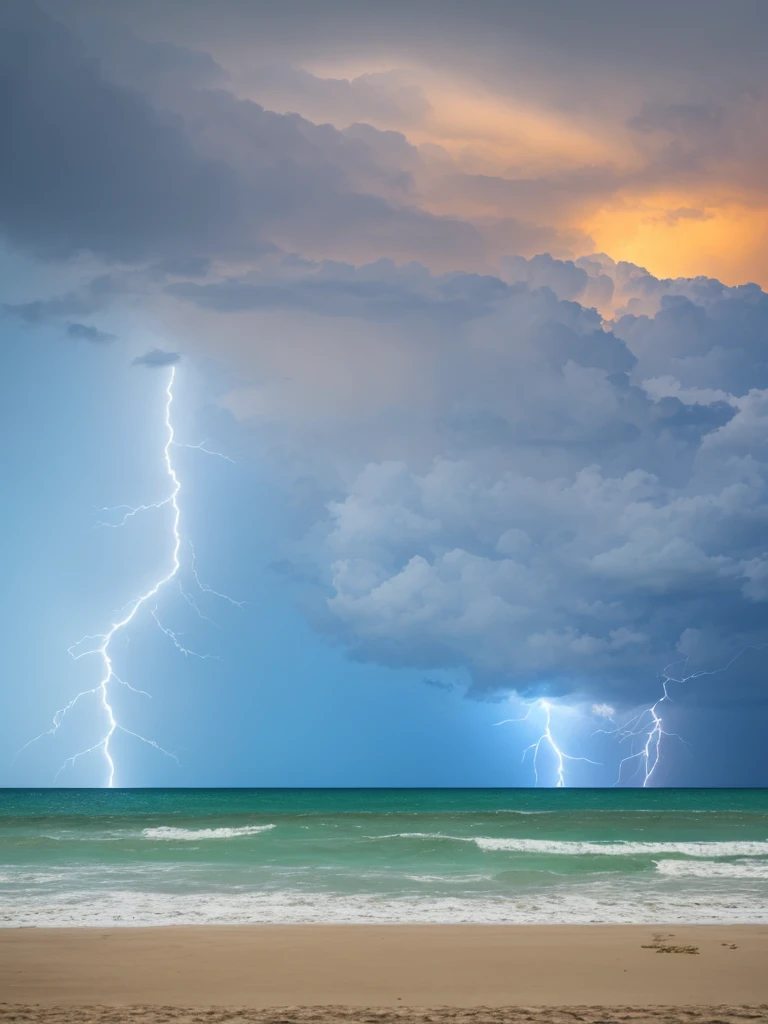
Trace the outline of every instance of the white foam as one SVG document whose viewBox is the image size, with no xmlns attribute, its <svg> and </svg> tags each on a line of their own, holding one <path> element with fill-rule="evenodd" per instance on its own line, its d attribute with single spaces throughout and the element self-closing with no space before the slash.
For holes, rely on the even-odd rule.
<svg viewBox="0 0 768 1024">
<path fill-rule="evenodd" d="M 274 824 L 253 826 L 245 826 L 237 828 L 226 828 L 188 829 L 165 826 L 154 828 L 146 828 L 141 831 L 144 838 L 154 840 L 171 840 L 194 841 L 217 839 L 226 839 L 258 834 L 275 828 Z"/>
<path fill-rule="evenodd" d="M 509 852 L 580 856 L 606 855 L 611 856 L 644 856 L 677 854 L 690 857 L 710 858 L 717 857 L 768 857 L 768 840 L 740 841 L 662 842 L 642 841 L 577 841 L 516 838 L 474 837 L 460 837 L 437 833 L 408 832 L 364 837 L 370 839 L 386 839 L 403 838 L 475 843 L 483 852 Z"/>
<path fill-rule="evenodd" d="M 663 875 L 676 878 L 694 877 L 699 878 L 758 879 L 768 879 L 768 862 L 760 861 L 748 861 L 737 863 L 721 863 L 713 861 L 695 861 L 663 860 L 656 863 L 656 870 Z"/>
<path fill-rule="evenodd" d="M 87 926 L 91 927 L 226 924 L 398 923 L 579 924 L 593 923 L 666 925 L 670 924 L 741 923 L 768 924 L 768 900 L 761 898 L 753 883 L 748 891 L 715 888 L 711 881 L 682 883 L 686 888 L 672 892 L 664 881 L 658 887 L 613 885 L 604 881 L 504 897 L 481 894 L 477 897 L 393 896 L 285 891 L 167 893 L 139 891 L 73 891 L 56 894 L 27 891 L 0 902 L 0 927 L 36 926 L 41 927 Z"/>
<path fill-rule="evenodd" d="M 442 840 L 458 842 L 475 842 L 474 837 L 457 837 L 439 833 L 405 832 L 407 833 L 397 833 L 378 835 L 367 835 L 362 838 L 373 840 L 377 840 L 403 838 L 409 838 L 433 840 Z"/>
<path fill-rule="evenodd" d="M 743 841 L 661 842 L 639 841 L 613 841 L 609 842 L 487 838 L 478 837 L 473 840 L 481 850 L 488 852 L 505 851 L 513 852 L 581 856 L 603 855 L 618 856 L 678 854 L 691 857 L 768 857 L 768 841 Z"/>
<path fill-rule="evenodd" d="M 481 881 L 492 882 L 494 877 L 490 875 L 476 874 L 448 876 L 444 875 L 422 874 L 406 874 L 404 877 L 409 880 L 426 884 L 457 885 L 463 885 Z"/>
<path fill-rule="evenodd" d="M 508 809 L 500 809 L 492 812 L 492 813 L 502 815 L 504 814 L 530 816 L 536 816 L 560 813 L 555 810 L 530 810 Z"/>
</svg>

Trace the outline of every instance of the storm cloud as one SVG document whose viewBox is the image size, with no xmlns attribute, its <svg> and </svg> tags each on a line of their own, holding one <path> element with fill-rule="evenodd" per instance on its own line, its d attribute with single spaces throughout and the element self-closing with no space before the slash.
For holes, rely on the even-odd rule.
<svg viewBox="0 0 768 1024">
<path fill-rule="evenodd" d="M 488 19 L 457 3 L 399 6 L 396 20 L 365 4 L 279 5 L 115 2 L 99 21 L 86 0 L 51 5 L 11 2 L 0 15 L 1 112 L 6 158 L 0 168 L 0 228 L 8 245 L 47 264 L 89 253 L 103 271 L 69 290 L 5 304 L 4 311 L 30 325 L 59 320 L 70 337 L 107 341 L 111 305 L 128 295 L 159 337 L 191 359 L 220 367 L 229 384 L 218 400 L 271 454 L 287 487 L 300 491 L 280 559 L 302 583 L 314 625 L 361 659 L 418 668 L 430 681 L 440 668 L 464 670 L 476 695 L 567 693 L 620 709 L 657 692 L 658 671 L 679 657 L 704 668 L 723 663 L 743 646 L 766 642 L 768 479 L 768 295 L 756 284 L 729 285 L 710 274 L 721 263 L 727 280 L 766 279 L 765 50 L 752 30 L 761 7 L 744 1 L 736 18 L 718 4 L 664 6 L 666 32 L 658 32 L 660 4 L 634 9 L 590 0 L 591 18 L 548 4 L 480 4 Z M 597 251 L 603 239 L 646 248 L 660 272 Z M 434 41 L 441 53 L 462 52 L 453 78 L 429 63 Z M 329 42 L 327 70 L 302 66 L 320 36 Z M 180 354 L 153 349 L 133 361 L 148 367 L 172 365 Z M 361 73 L 348 65 L 361 54 L 379 69 Z M 406 66 L 382 66 L 388 44 Z M 762 698 L 754 677 L 743 676 L 749 695 Z M 99 328 L 83 322 L 99 311 Z"/>
<path fill-rule="evenodd" d="M 660 668 L 681 657 L 704 669 L 726 661 L 743 646 L 765 642 L 768 451 L 765 441 L 768 389 L 761 339 L 768 333 L 768 296 L 755 286 L 730 289 L 713 280 L 656 279 L 641 268 L 599 256 L 573 263 L 543 257 L 505 261 L 506 280 L 467 274 L 433 276 L 423 267 L 381 263 L 362 268 L 306 261 L 272 265 L 245 278 L 176 289 L 173 296 L 214 318 L 233 343 L 227 354 L 247 375 L 266 374 L 272 395 L 265 405 L 264 386 L 235 391 L 228 400 L 241 418 L 294 437 L 292 449 L 312 464 L 319 493 L 329 487 L 334 495 L 295 546 L 296 572 L 324 581 L 312 604 L 314 622 L 361 658 L 422 669 L 461 668 L 471 673 L 475 693 L 569 693 L 626 707 L 655 693 Z M 609 319 L 567 296 L 593 294 L 647 311 Z M 319 364 L 329 352 L 308 344 L 291 326 L 291 309 L 313 338 L 334 335 L 336 372 L 324 376 Z M 283 317 L 278 345 L 249 346 L 244 337 L 265 335 L 261 323 L 277 308 Z M 397 384 L 388 388 L 390 358 L 400 369 Z M 322 378 L 322 400 L 309 397 Z M 359 345 L 367 353 L 361 362 L 351 355 Z"/>
<path fill-rule="evenodd" d="M 239 236 L 240 186 L 232 172 L 221 163 L 196 157 L 178 120 L 157 112 L 137 93 L 112 84 L 104 76 L 99 62 L 85 53 L 71 32 L 29 3 L 12 1 L 0 13 L 0 109 L 5 157 L 0 168 L 0 226 L 11 243 L 39 255 L 65 257 L 84 249 L 116 260 L 133 260 L 159 253 L 220 248 L 223 239 Z"/>
</svg>

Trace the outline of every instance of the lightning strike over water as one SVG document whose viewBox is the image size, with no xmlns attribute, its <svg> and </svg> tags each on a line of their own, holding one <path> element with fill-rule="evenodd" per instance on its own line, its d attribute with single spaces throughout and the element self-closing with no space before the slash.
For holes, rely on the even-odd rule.
<svg viewBox="0 0 768 1024">
<path fill-rule="evenodd" d="M 662 673 L 662 695 L 651 705 L 642 710 L 625 724 L 608 733 L 618 735 L 621 740 L 633 740 L 638 737 L 643 737 L 641 749 L 620 760 L 616 785 L 621 785 L 624 766 L 635 761 L 639 762 L 635 774 L 640 770 L 643 776 L 642 787 L 648 787 L 661 761 L 663 741 L 665 737 L 685 742 L 679 735 L 665 730 L 662 714 L 662 705 L 673 701 L 669 691 L 670 684 L 683 685 L 701 678 L 714 676 L 725 673 L 749 650 L 764 650 L 768 644 L 746 645 L 724 665 L 718 669 L 696 671 L 687 675 L 683 672 L 680 676 L 671 675 L 670 671 L 678 665 L 688 666 L 688 659 L 667 665 Z"/>
<path fill-rule="evenodd" d="M 548 700 L 541 698 L 530 703 L 528 712 L 521 718 L 504 720 L 494 724 L 499 725 L 527 721 L 534 709 L 541 709 L 544 713 L 544 729 L 540 736 L 524 749 L 522 758 L 523 762 L 528 754 L 533 749 L 533 762 L 535 785 L 539 785 L 538 759 L 542 745 L 549 747 L 554 757 L 556 766 L 556 788 L 562 788 L 566 787 L 565 772 L 565 761 L 582 761 L 595 765 L 600 764 L 585 757 L 573 756 L 565 753 L 556 741 L 552 732 L 552 705 Z"/>
<path fill-rule="evenodd" d="M 169 492 L 163 500 L 134 507 L 125 505 L 99 510 L 104 513 L 125 510 L 120 522 L 98 524 L 119 528 L 140 512 L 167 507 L 171 509 L 169 566 L 147 590 L 124 606 L 123 613 L 104 633 L 87 635 L 67 649 L 75 661 L 91 656 L 98 658 L 101 664 L 101 677 L 96 685 L 77 694 L 53 716 L 51 727 L 29 741 L 18 751 L 16 756 L 43 737 L 55 735 L 68 712 L 84 698 L 94 696 L 106 718 L 106 730 L 98 741 L 66 759 L 55 776 L 55 781 L 66 767 L 74 765 L 80 758 L 97 751 L 102 751 L 107 767 L 107 788 L 115 786 L 116 768 L 112 748 L 113 735 L 119 731 L 137 739 L 179 763 L 176 755 L 160 746 L 157 742 L 121 725 L 116 718 L 111 696 L 114 683 L 146 696 L 150 695 L 126 682 L 117 675 L 113 662 L 112 645 L 117 636 L 128 628 L 145 605 L 157 625 L 181 653 L 204 659 L 216 657 L 187 649 L 179 640 L 180 634 L 164 626 L 158 617 L 154 600 L 166 586 L 180 575 L 182 541 L 180 529 L 181 512 L 179 501 L 181 486 L 171 455 L 173 447 L 191 447 L 232 462 L 229 457 L 205 448 L 205 441 L 199 445 L 180 445 L 175 439 L 171 415 L 176 368 L 172 366 L 167 384 L 164 421 L 166 439 L 163 450 L 163 460 L 169 484 Z M 214 590 L 199 581 L 192 550 L 191 572 L 201 592 L 210 593 L 240 607 L 244 604 Z M 202 618 L 206 618 L 183 589 L 179 580 L 182 594 Z"/>
</svg>

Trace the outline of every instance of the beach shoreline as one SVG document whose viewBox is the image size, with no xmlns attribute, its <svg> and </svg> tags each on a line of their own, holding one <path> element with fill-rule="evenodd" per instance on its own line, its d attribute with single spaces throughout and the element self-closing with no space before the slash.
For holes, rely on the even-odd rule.
<svg viewBox="0 0 768 1024">
<path fill-rule="evenodd" d="M 8 1011 L 11 1006 L 60 1008 L 63 1015 L 83 1007 L 283 1007 L 448 1007 L 459 1008 L 544 1007 L 759 1006 L 768 1004 L 768 925 L 643 926 L 639 925 L 224 925 L 99 928 L 0 928 L 0 998 Z"/>
</svg>

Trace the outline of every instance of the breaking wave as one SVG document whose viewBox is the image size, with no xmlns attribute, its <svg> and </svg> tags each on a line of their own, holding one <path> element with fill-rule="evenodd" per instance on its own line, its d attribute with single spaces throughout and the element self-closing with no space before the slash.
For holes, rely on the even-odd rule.
<svg viewBox="0 0 768 1024">
<path fill-rule="evenodd" d="M 484 852 L 509 852 L 557 855 L 584 856 L 644 856 L 677 854 L 693 858 L 742 857 L 768 857 L 768 840 L 738 841 L 663 842 L 622 840 L 591 841 L 477 837 L 460 837 L 437 833 L 404 832 L 365 837 L 374 840 L 396 839 L 398 838 L 473 843 Z"/>
<path fill-rule="evenodd" d="M 145 926 L 212 924 L 414 923 L 431 924 L 479 923 L 498 924 L 631 924 L 768 923 L 768 904 L 751 892 L 740 893 L 713 891 L 702 881 L 696 891 L 658 892 L 613 886 L 601 882 L 572 891 L 556 889 L 549 892 L 521 893 L 512 898 L 455 896 L 397 897 L 366 894 L 305 893 L 294 891 L 171 894 L 129 891 L 21 894 L 0 904 L 0 927 Z"/>
<path fill-rule="evenodd" d="M 620 856 L 677 854 L 695 858 L 730 857 L 768 857 L 768 841 L 713 841 L 691 842 L 611 841 L 602 842 L 586 841 L 566 841 L 523 839 L 499 839 L 478 837 L 473 840 L 481 850 L 489 852 L 502 851 L 581 856 L 605 855 Z"/>
<path fill-rule="evenodd" d="M 245 826 L 237 828 L 215 828 L 193 829 L 177 828 L 165 826 L 154 828 L 146 828 L 141 831 L 144 838 L 154 840 L 170 840 L 195 841 L 215 839 L 226 839 L 257 834 L 276 828 L 274 824 L 253 826 Z"/>
<path fill-rule="evenodd" d="M 660 874 L 675 878 L 689 878 L 758 879 L 768 879 L 768 862 L 763 861 L 734 863 L 720 863 L 712 861 L 699 861 L 689 862 L 677 860 L 663 861 L 656 862 L 656 869 Z"/>
</svg>

